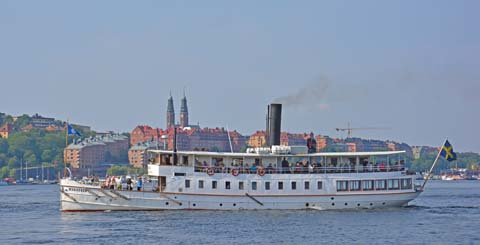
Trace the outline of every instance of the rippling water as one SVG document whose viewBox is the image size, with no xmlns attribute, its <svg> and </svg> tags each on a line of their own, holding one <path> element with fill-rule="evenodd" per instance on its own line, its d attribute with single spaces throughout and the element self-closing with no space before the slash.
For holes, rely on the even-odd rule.
<svg viewBox="0 0 480 245">
<path fill-rule="evenodd" d="M 255 243 L 270 244 L 317 244 L 321 243 L 340 244 L 383 244 L 387 243 L 404 244 L 480 244 L 480 234 L 477 230 L 480 226 L 480 181 L 444 182 L 431 181 L 427 187 L 427 190 L 408 207 L 375 210 L 337 211 L 181 211 L 65 213 L 59 212 L 59 194 L 57 185 L 0 186 L 0 244 L 32 243 L 37 244 L 53 243 L 98 244 L 159 244 L 251 244 Z"/>
</svg>

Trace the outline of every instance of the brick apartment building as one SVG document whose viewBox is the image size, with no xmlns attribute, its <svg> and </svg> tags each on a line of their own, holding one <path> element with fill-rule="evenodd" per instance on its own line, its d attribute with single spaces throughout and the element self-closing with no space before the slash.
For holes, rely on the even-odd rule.
<svg viewBox="0 0 480 245">
<path fill-rule="evenodd" d="M 86 168 L 94 169 L 103 163 L 110 163 L 114 160 L 126 161 L 128 159 L 122 159 L 124 154 L 128 151 L 129 146 L 128 137 L 121 135 L 104 135 L 90 138 L 75 142 L 67 146 L 64 150 L 64 162 L 70 165 L 74 169 L 88 169 Z"/>
</svg>

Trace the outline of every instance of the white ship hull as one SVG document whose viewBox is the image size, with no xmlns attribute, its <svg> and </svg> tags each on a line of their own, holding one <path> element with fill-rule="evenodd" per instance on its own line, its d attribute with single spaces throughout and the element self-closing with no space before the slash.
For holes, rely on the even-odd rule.
<svg viewBox="0 0 480 245">
<path fill-rule="evenodd" d="M 124 211 L 145 210 L 252 210 L 279 209 L 289 210 L 309 209 L 322 210 L 345 209 L 380 208 L 391 207 L 400 207 L 406 205 L 420 194 L 420 192 L 412 191 L 406 192 L 402 191 L 386 193 L 370 193 L 366 192 L 357 194 L 307 195 L 218 195 L 175 193 L 144 192 L 130 191 L 112 191 L 64 180 L 61 185 L 61 211 L 97 211 L 120 210 Z"/>
</svg>

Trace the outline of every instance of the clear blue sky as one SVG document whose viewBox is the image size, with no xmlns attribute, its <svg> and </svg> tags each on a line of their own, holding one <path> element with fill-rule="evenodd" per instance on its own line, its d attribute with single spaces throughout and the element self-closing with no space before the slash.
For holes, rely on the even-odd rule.
<svg viewBox="0 0 480 245">
<path fill-rule="evenodd" d="M 276 100 L 286 102 L 282 128 L 292 132 L 307 132 L 342 137 L 334 128 L 344 126 L 350 121 L 353 127 L 391 127 L 389 130 L 356 131 L 353 135 L 366 138 L 390 139 L 415 145 L 440 145 L 446 136 L 459 151 L 480 151 L 479 115 L 480 97 L 480 14 L 480 1 L 239 1 L 235 3 L 227 1 L 42 1 L 0 1 L 0 111 L 15 115 L 37 113 L 92 126 L 98 130 L 131 131 L 138 123 L 164 128 L 167 96 L 171 90 L 175 98 L 175 107 L 178 112 L 182 89 L 186 86 L 191 122 L 210 127 L 227 125 L 246 135 L 263 128 L 266 104 Z"/>
</svg>

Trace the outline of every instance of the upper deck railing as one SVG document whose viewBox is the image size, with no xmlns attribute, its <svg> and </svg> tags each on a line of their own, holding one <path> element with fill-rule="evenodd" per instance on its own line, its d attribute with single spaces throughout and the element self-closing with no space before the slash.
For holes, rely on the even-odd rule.
<svg viewBox="0 0 480 245">
<path fill-rule="evenodd" d="M 318 174 L 327 173 L 331 174 L 336 173 L 360 173 L 381 172 L 385 172 L 404 171 L 406 166 L 399 164 L 394 165 L 360 166 L 325 167 L 296 166 L 284 168 L 265 167 L 234 167 L 200 166 L 195 166 L 195 172 L 216 173 L 229 173 L 234 175 L 243 174 L 257 174 L 261 175 L 268 174 Z"/>
</svg>

